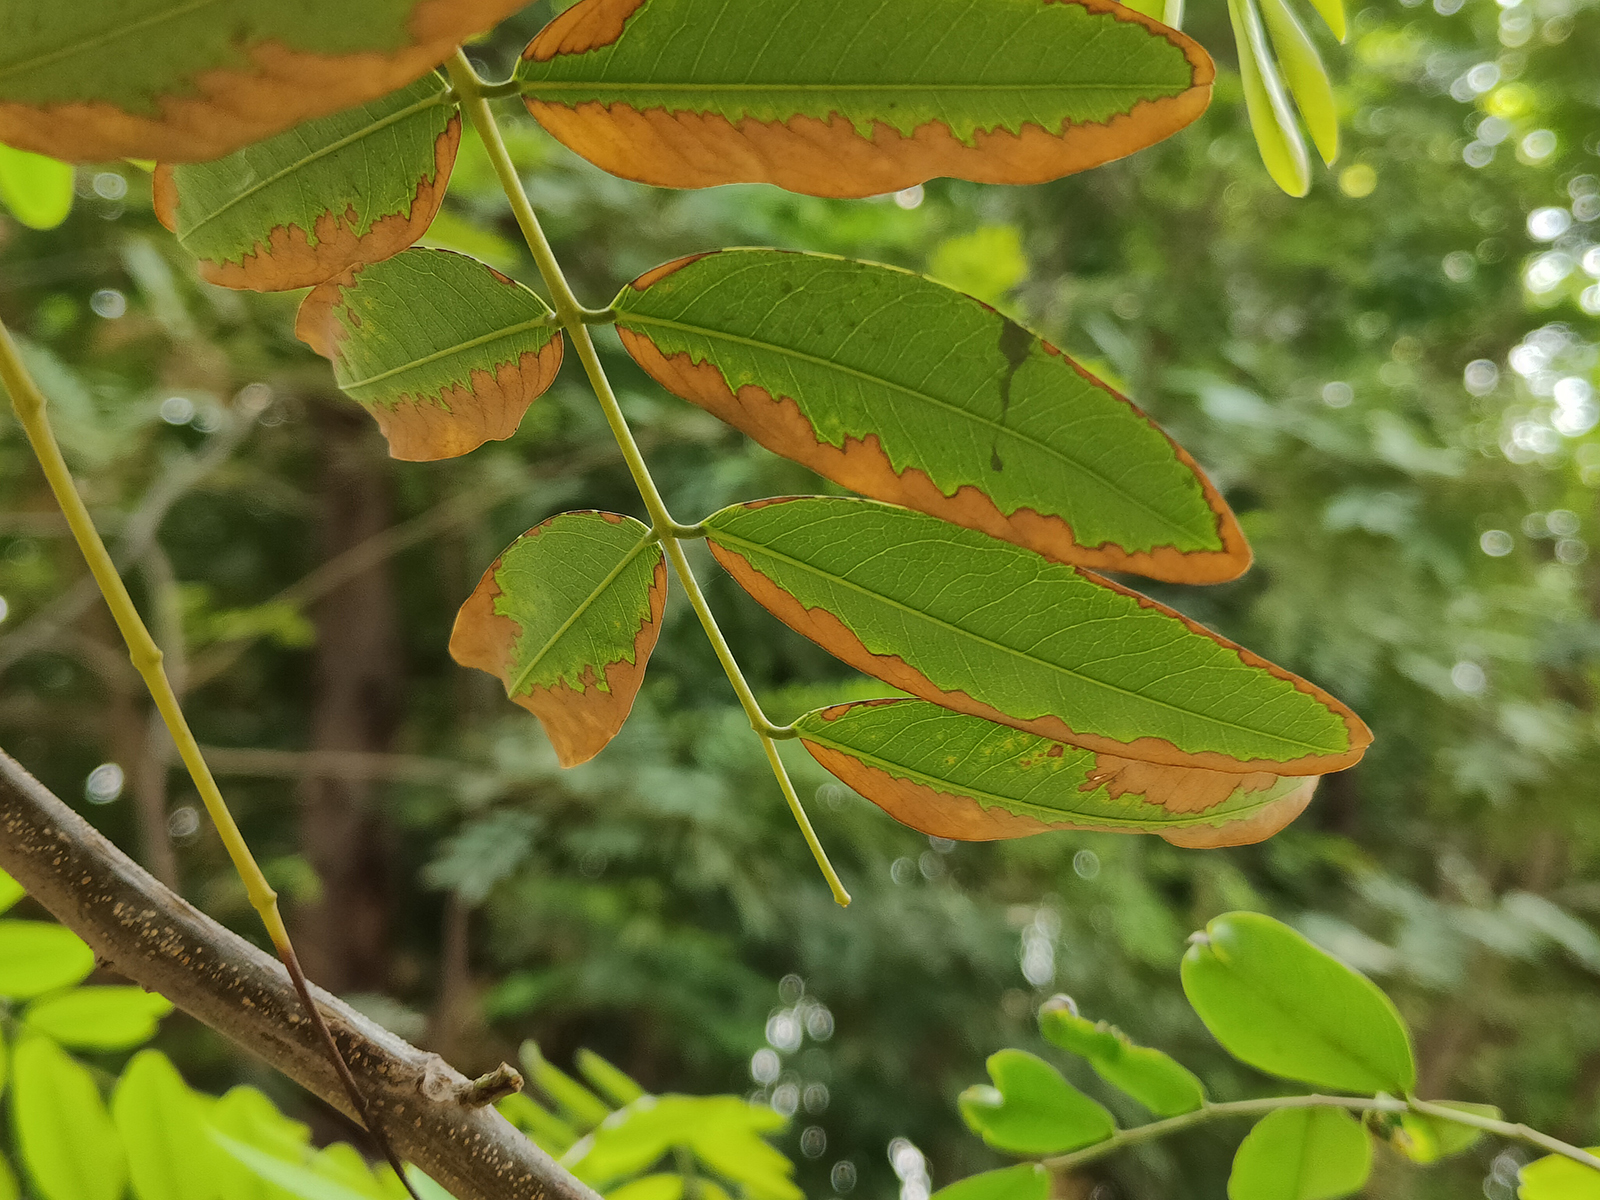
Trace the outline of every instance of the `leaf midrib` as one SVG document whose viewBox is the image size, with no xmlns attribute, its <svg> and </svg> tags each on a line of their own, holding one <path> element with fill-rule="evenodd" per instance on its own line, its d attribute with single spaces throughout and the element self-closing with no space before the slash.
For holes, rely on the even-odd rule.
<svg viewBox="0 0 1600 1200">
<path fill-rule="evenodd" d="M 812 84 L 788 83 L 627 83 L 604 80 L 538 80 L 524 79 L 519 81 L 521 94 L 602 89 L 618 92 L 715 93 L 719 94 L 848 93 L 898 93 L 963 92 L 986 93 L 1088 91 L 1122 93 L 1146 96 L 1152 91 L 1175 86 L 1164 82 L 1141 85 L 1068 82 L 1028 84 L 956 83 Z M 1176 85 L 1186 91 L 1191 84 Z"/>
<path fill-rule="evenodd" d="M 1181 535 L 1192 536 L 1193 532 L 1085 464 L 1025 433 L 912 387 L 809 353 L 750 338 L 623 310 L 618 325 L 634 322 L 649 324 L 767 351 L 835 371 L 886 388 L 946 410 L 955 415 L 1032 446 L 1100 484 L 1103 488 L 1146 512 L 1159 523 Z M 987 496 L 989 491 L 973 483 Z M 712 362 L 715 367 L 727 378 L 720 366 Z M 799 397 L 789 397 L 799 404 Z M 1065 519 L 1066 513 L 1055 514 Z"/>
<path fill-rule="evenodd" d="M 1071 668 L 1037 658 L 877 592 L 772 549 L 713 527 L 707 535 L 712 541 L 736 544 L 763 554 L 981 644 L 1023 661 L 1048 668 L 1093 686 L 1113 692 L 1149 705 L 1201 720 L 1215 726 L 1300 747 L 1320 758 L 1341 752 L 1337 750 L 1315 746 L 1284 735 L 1269 733 L 1180 707 L 1168 701 L 1160 700 L 1127 688 L 1097 680 Z M 1185 753 L 1203 753 L 1199 751 L 1186 751 L 1168 738 L 1160 738 Z M 789 588 L 781 588 L 803 605 L 804 601 Z M 907 661 L 917 672 L 932 681 L 922 670 Z M 1227 754 L 1238 761 L 1249 761 Z M 819 604 L 804 607 L 824 608 Z M 1041 715 L 1057 716 L 1047 711 Z M 850 632 L 859 638 L 855 630 Z"/>
<path fill-rule="evenodd" d="M 413 369 L 425 366 L 457 354 L 463 353 L 536 328 L 550 328 L 546 322 L 551 314 L 547 312 L 539 317 L 448 347 L 360 380 L 341 381 L 340 386 L 347 390 L 367 387 Z"/>
<path fill-rule="evenodd" d="M 188 0 L 165 11 L 152 14 L 86 40 L 45 52 L 31 59 L 0 68 L 0 80 L 84 51 L 93 50 L 150 27 L 181 18 L 220 2 L 220 0 Z M 92 3 L 94 0 L 59 0 L 66 3 Z"/>
</svg>

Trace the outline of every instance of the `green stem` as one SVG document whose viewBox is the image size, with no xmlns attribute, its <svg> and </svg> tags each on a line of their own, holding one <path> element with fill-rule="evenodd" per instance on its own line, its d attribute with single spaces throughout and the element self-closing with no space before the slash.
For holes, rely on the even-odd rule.
<svg viewBox="0 0 1600 1200">
<path fill-rule="evenodd" d="M 680 539 L 704 536 L 700 527 L 682 525 L 671 516 L 638 447 L 600 361 L 588 325 L 606 319 L 608 310 L 585 309 L 572 291 L 529 200 L 488 104 L 488 96 L 502 94 L 479 78 L 460 49 L 448 64 L 452 85 L 487 151 L 549 294 L 558 319 L 576 351 L 662 545 L 754 731 L 760 739 L 779 786 L 838 904 L 847 905 L 851 900 L 818 839 L 776 749 L 774 739 L 792 737 L 793 730 L 768 720 L 734 657 L 684 553 Z"/>
<path fill-rule="evenodd" d="M 74 538 L 124 640 L 132 662 L 146 686 L 255 909 L 291 979 L 315 1033 L 336 1070 L 356 1112 L 402 1180 L 406 1180 L 402 1166 L 381 1129 L 370 1118 L 367 1104 L 310 994 L 280 910 L 277 897 L 249 849 L 225 801 L 187 721 L 163 663 L 163 654 L 141 617 L 77 489 L 46 415 L 46 399 L 27 371 L 7 328 L 0 322 L 0 380 Z"/>
<path fill-rule="evenodd" d="M 1403 1100 L 1387 1096 L 1331 1096 L 1312 1094 L 1207 1104 L 1193 1112 L 1115 1132 L 1110 1138 L 1079 1150 L 1041 1160 L 1043 1165 L 1053 1170 L 1066 1171 L 1076 1169 L 1127 1147 L 1142 1144 L 1222 1118 L 1256 1116 L 1283 1109 L 1322 1107 L 1394 1113 L 1415 1112 L 1494 1133 L 1510 1140 L 1523 1141 L 1600 1171 L 1600 1159 L 1581 1149 L 1520 1124 L 1514 1124 L 1418 1099 Z"/>
</svg>

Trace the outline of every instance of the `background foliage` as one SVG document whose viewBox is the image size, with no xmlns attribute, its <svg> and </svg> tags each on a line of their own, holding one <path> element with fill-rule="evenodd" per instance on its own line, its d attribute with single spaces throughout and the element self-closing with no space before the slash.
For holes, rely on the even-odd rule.
<svg viewBox="0 0 1600 1200">
<path fill-rule="evenodd" d="M 1326 780 L 1306 816 L 1263 847 L 1193 853 L 1150 839 L 1058 835 L 995 846 L 930 844 L 792 757 L 855 905 L 838 911 L 815 874 L 709 650 L 675 597 L 633 722 L 594 763 L 563 773 L 532 720 L 445 653 L 450 617 L 499 548 L 554 511 L 590 506 L 643 515 L 586 387 L 570 373 L 531 409 L 516 438 L 453 463 L 399 465 L 290 329 L 296 297 L 240 295 L 205 285 L 150 212 L 148 176 L 126 163 L 79 170 L 74 215 L 49 233 L 0 223 L 0 314 L 20 331 L 97 519 L 125 545 L 137 593 L 187 680 L 193 720 L 291 916 L 311 976 L 470 1070 L 493 1065 L 531 1034 L 559 1064 L 592 1046 L 654 1091 L 759 1093 L 794 1120 L 781 1142 L 807 1195 L 921 1196 L 999 1159 L 962 1130 L 954 1099 L 1000 1046 L 1040 1048 L 1032 1013 L 1053 990 L 1176 1055 L 1222 1100 L 1262 1088 L 1220 1052 L 1182 1002 L 1174 969 L 1188 932 L 1229 908 L 1278 914 L 1381 981 L 1417 1032 L 1421 1093 L 1484 1100 L 1580 1145 L 1600 1135 L 1600 821 L 1595 804 L 1600 578 L 1595 557 L 1600 279 L 1600 7 L 1583 0 L 1438 0 L 1357 10 L 1336 74 L 1346 149 L 1301 202 L 1287 199 L 1261 171 L 1229 71 L 1210 112 L 1190 130 L 1127 161 L 1045 186 L 1003 190 L 944 182 L 873 201 L 821 201 L 754 186 L 666 193 L 612 179 L 579 161 L 505 107 L 514 152 L 561 255 L 592 304 L 656 262 L 709 247 L 759 243 L 840 253 L 922 270 L 990 301 L 1115 378 L 1206 466 L 1242 519 L 1258 565 L 1236 584 L 1153 594 L 1347 699 L 1378 735 L 1360 768 Z M 219 919 L 253 934 L 250 910 L 163 744 L 15 426 L 0 430 L 0 743 Z M 755 495 L 830 489 L 650 384 L 613 341 L 601 347 L 674 510 L 692 515 Z M 729 637 L 776 720 L 848 694 L 837 663 L 766 616 L 701 560 Z M 528 282 L 534 278 L 481 149 L 468 132 L 432 243 L 469 251 Z M 1081 1187 L 1136 1197 L 1199 1195 L 1223 1177 L 1239 1130 L 1208 1130 L 1097 1165 Z M 253 1082 L 329 1138 L 340 1126 L 193 1024 L 169 1018 L 155 1043 L 210 1092 Z M 1512 1168 L 1487 1144 L 1425 1175 L 1380 1151 L 1371 1195 L 1511 1194 Z M 500 77 L 550 12 L 541 0 L 472 52 Z M 1229 41 L 1222 6 L 1201 6 L 1186 24 L 1221 60 Z M 1119 1100 L 1085 1069 L 1071 1078 L 1115 1110 Z"/>
</svg>

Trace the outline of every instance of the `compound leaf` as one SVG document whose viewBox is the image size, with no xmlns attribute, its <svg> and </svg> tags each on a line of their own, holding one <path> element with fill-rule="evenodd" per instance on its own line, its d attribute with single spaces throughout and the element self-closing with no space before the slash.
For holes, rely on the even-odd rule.
<svg viewBox="0 0 1600 1200">
<path fill-rule="evenodd" d="M 458 613 L 450 643 L 452 656 L 463 665 L 485 670 L 501 679 L 509 698 L 538 716 L 563 766 L 574 766 L 595 756 L 620 729 L 631 709 L 660 630 L 667 589 L 665 555 L 646 527 L 632 518 L 601 512 L 572 512 L 552 517 L 516 540 L 486 572 Z"/>
<path fill-rule="evenodd" d="M 13 1060 L 13 1119 L 22 1162 L 43 1200 L 120 1200 L 125 1185 L 126 1165 L 119 1138 L 90 1073 L 47 1038 L 27 1034 L 15 1045 Z"/>
<path fill-rule="evenodd" d="M 981 1173 L 945 1186 L 932 1194 L 936 1200 L 1048 1200 L 1050 1192 L 1050 1175 L 1048 1170 L 1039 1163 L 1022 1163 L 1013 1166 Z"/>
<path fill-rule="evenodd" d="M 382 260 L 411 245 L 425 233 L 442 202 L 461 136 L 461 117 L 438 76 L 430 74 L 411 85 L 375 102 L 305 124 L 209 164 L 157 166 L 153 186 L 156 216 L 199 261 L 200 274 L 208 281 L 230 287 L 267 291 L 313 286 L 355 265 Z"/>
<path fill-rule="evenodd" d="M 1214 1037 L 1235 1057 L 1267 1073 L 1324 1087 L 1354 1092 L 1406 1094 L 1416 1085 L 1416 1072 L 1408 1031 L 1390 999 L 1370 981 L 1287 926 L 1262 914 L 1235 911 L 1212 920 L 1185 953 L 1180 973 L 1185 994 Z"/>
<path fill-rule="evenodd" d="M 517 73 L 529 111 L 561 142 L 613 174 L 663 186 L 700 187 L 736 182 L 766 182 L 814 195 L 860 197 L 901 189 L 941 175 L 994 183 L 1035 183 L 1119 158 L 1167 137 L 1199 116 L 1209 99 L 1214 66 L 1196 42 L 1148 17 L 1104 0 L 990 0 L 978 7 L 961 0 L 813 0 L 808 4 L 753 0 L 732 11 L 720 0 L 583 0 L 554 19 L 527 47 Z"/>
<path fill-rule="evenodd" d="M 354 0 L 325 4 L 266 4 L 251 0 L 121 0 L 111 3 L 8 4 L 0 8 L 0 142 L 69 160 L 148 159 L 177 162 L 210 160 L 309 120 L 378 98 L 414 81 L 448 57 L 458 44 L 522 7 L 526 0 Z"/>
<path fill-rule="evenodd" d="M 150 1049 L 137 1054 L 127 1066 L 112 1096 L 111 1114 L 126 1151 L 132 1191 L 137 1200 L 212 1200 L 217 1195 L 216 1154 L 206 1133 L 202 1098 L 191 1091 L 170 1061 L 162 1053 Z"/>
<path fill-rule="evenodd" d="M 1004 1049 L 988 1057 L 987 1068 L 994 1085 L 975 1085 L 966 1089 L 959 1098 L 960 1111 L 968 1126 L 993 1148 L 1018 1155 L 1041 1155 L 1065 1152 L 1103 1141 L 1115 1132 L 1115 1121 L 1105 1108 L 1071 1086 L 1055 1068 L 1036 1056 L 1018 1049 Z"/>
<path fill-rule="evenodd" d="M 69 214 L 73 200 L 74 169 L 69 165 L 53 158 L 0 145 L 0 203 L 12 213 L 20 223 L 32 229 L 47 230 L 60 225 Z"/>
<path fill-rule="evenodd" d="M 783 621 L 856 668 L 936 704 L 1120 758 L 1244 774 L 1316 775 L 1351 765 L 1371 738 L 1358 718 L 1334 698 L 1148 599 L 1072 566 L 914 511 L 872 501 L 832 497 L 801 497 L 730 506 L 703 522 L 712 552 L 740 585 Z"/>
<path fill-rule="evenodd" d="M 1275 1110 L 1259 1121 L 1242 1142 L 1236 1154 L 1228 1184 L 1228 1200 L 1333 1200 L 1361 1189 L 1372 1166 L 1372 1144 L 1360 1121 L 1344 1110 L 1328 1108 L 1304 1108 Z"/>
<path fill-rule="evenodd" d="M 1055 830 L 1155 833 L 1180 846 L 1201 847 L 1249 844 L 1273 835 L 1303 810 L 1316 786 L 1317 777 L 1282 777 L 1266 773 L 1244 775 L 1140 762 L 1098 753 L 919 700 L 888 699 L 843 704 L 809 712 L 794 722 L 802 744 L 822 766 L 901 822 L 929 835 L 965 841 L 999 840 Z"/>
<path fill-rule="evenodd" d="M 94 953 L 82 940 L 65 927 L 47 922 L 0 920 L 0 997 L 26 999 L 81 982 L 94 968 Z"/>
<path fill-rule="evenodd" d="M 23 1019 L 28 1027 L 68 1047 L 90 1050 L 119 1050 L 133 1048 L 155 1035 L 161 1019 L 172 1011 L 173 1004 L 163 996 L 132 986 L 107 986 L 74 989 L 38 999 L 28 1006 Z"/>
<path fill-rule="evenodd" d="M 1205 1103 L 1205 1091 L 1197 1078 L 1179 1063 L 1160 1051 L 1134 1044 L 1121 1030 L 1104 1022 L 1094 1023 L 1079 1015 L 1068 997 L 1057 997 L 1043 1006 L 1038 1017 L 1042 1034 L 1053 1044 L 1086 1058 L 1099 1077 L 1134 1098 L 1159 1117 L 1170 1117 L 1199 1109 Z"/>
<path fill-rule="evenodd" d="M 1181 582 L 1206 583 L 1234 578 L 1248 567 L 1251 554 L 1228 506 L 1189 456 L 1135 406 L 1031 333 L 978 301 L 909 272 L 824 255 L 737 249 L 681 259 L 653 270 L 623 289 L 613 305 L 624 347 L 660 384 L 734 425 L 768 448 L 875 499 L 899 503 L 1034 549 L 1052 559 Z"/>
<path fill-rule="evenodd" d="M 378 263 L 353 268 L 315 288 L 303 301 L 296 322 L 296 335 L 333 363 L 337 384 L 372 413 L 389 443 L 392 457 L 408 461 L 431 461 L 466 454 L 486 441 L 510 438 L 528 406 L 549 387 L 559 367 L 563 348 L 559 332 L 546 323 L 552 311 L 536 294 L 472 258 L 449 251 L 412 248 Z"/>
</svg>

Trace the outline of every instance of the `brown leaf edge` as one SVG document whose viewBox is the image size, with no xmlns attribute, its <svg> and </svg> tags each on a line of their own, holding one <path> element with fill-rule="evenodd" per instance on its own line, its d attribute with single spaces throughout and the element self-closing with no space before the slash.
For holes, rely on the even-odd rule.
<svg viewBox="0 0 1600 1200">
<path fill-rule="evenodd" d="M 820 607 L 809 608 L 755 569 L 741 554 L 718 543 L 714 530 L 706 538 L 713 555 L 736 582 L 773 615 L 849 665 L 910 694 L 949 708 L 1115 757 L 1180 767 L 1193 767 L 1229 774 L 1323 775 L 1355 765 L 1373 739 L 1370 730 L 1355 713 L 1329 693 L 1146 596 L 1087 571 L 1080 572 L 1096 584 L 1134 599 L 1140 606 L 1181 621 L 1189 629 L 1236 653 L 1243 663 L 1289 683 L 1339 716 L 1346 727 L 1350 748 L 1338 754 L 1304 756 L 1291 760 L 1240 760 L 1214 751 L 1186 752 L 1164 738 L 1143 737 L 1127 742 L 1074 730 L 1055 714 L 1028 719 L 1008 715 L 960 690 L 943 690 L 899 656 L 873 654 L 836 615 Z M 811 497 L 786 497 L 752 502 L 744 507 L 753 508 Z"/>
<path fill-rule="evenodd" d="M 1072 3 L 1143 26 L 1181 49 L 1192 66 L 1192 87 L 1176 96 L 1142 101 L 1104 123 L 1083 123 L 1054 134 L 1030 121 L 1016 135 L 1007 130 L 977 131 L 969 147 L 938 121 L 924 123 L 908 136 L 877 122 L 869 139 L 859 135 L 850 121 L 835 113 L 827 120 L 801 115 L 769 123 L 746 117 L 734 123 L 719 114 L 636 109 L 622 102 L 567 105 L 524 97 L 529 113 L 557 140 L 611 174 L 657 186 L 694 188 L 733 183 L 770 183 L 795 192 L 833 198 L 858 198 L 896 191 L 941 175 L 1000 185 L 1038 183 L 1103 164 L 1163 140 L 1197 119 L 1209 104 L 1215 68 L 1208 54 L 1194 40 L 1112 0 L 1043 0 L 1047 3 Z M 610 44 L 645 0 L 584 0 L 552 21 L 525 49 L 523 59 L 545 62 L 559 54 L 578 54 Z"/>
<path fill-rule="evenodd" d="M 1048 822 L 993 806 L 985 808 L 974 797 L 940 790 L 864 762 L 849 754 L 802 737 L 798 740 L 821 766 L 901 823 L 928 835 L 962 841 L 1004 840 L 1057 831 L 1157 834 L 1170 843 L 1188 848 L 1215 848 L 1253 844 L 1273 836 L 1300 815 L 1309 803 L 1321 777 L 1309 776 L 1291 791 L 1246 816 L 1176 828 L 1134 829 L 1083 822 Z M 1114 799 L 1126 795 L 1172 812 L 1201 812 L 1222 802 L 1237 789 L 1265 790 L 1278 781 L 1270 774 L 1248 776 L 1133 762 L 1107 755 L 1097 755 L 1097 767 L 1081 790 L 1091 790 L 1103 784 Z M 859 704 L 840 704 L 820 711 L 824 720 L 835 720 Z M 1152 793 L 1166 793 L 1179 803 L 1151 799 Z M 865 705 L 906 703 L 892 699 L 860 702 Z M 1046 753 L 1058 756 L 1063 750 L 1059 743 Z"/>
<path fill-rule="evenodd" d="M 361 218 L 352 204 L 341 215 L 330 210 L 319 216 L 310 235 L 298 225 L 280 225 L 272 229 L 265 244 L 259 242 L 237 262 L 198 258 L 198 272 L 206 281 L 230 288 L 266 292 L 314 286 L 354 266 L 380 261 L 408 248 L 425 234 L 442 204 L 459 147 L 462 125 L 457 113 L 435 141 L 434 172 L 419 179 L 413 202 L 408 211 L 388 213 L 373 223 L 364 234 L 357 231 Z M 160 163 L 155 170 L 152 184 L 155 215 L 168 230 L 177 233 L 181 191 L 171 163 Z"/>
<path fill-rule="evenodd" d="M 371 413 L 388 443 L 393 459 L 415 462 L 435 461 L 463 456 L 487 442 L 511 438 L 529 406 L 548 389 L 558 373 L 563 357 L 564 340 L 559 330 L 538 352 L 524 351 L 516 360 L 499 364 L 493 372 L 473 368 L 465 384 L 457 384 L 432 396 L 401 395 L 393 404 L 361 405 Z M 354 267 L 318 285 L 304 299 L 296 316 L 295 335 L 325 358 L 337 363 L 347 330 L 337 314 L 343 290 L 353 285 L 362 268 Z M 503 285 L 518 286 L 513 280 L 485 266 Z"/>
<path fill-rule="evenodd" d="M 554 688 L 535 688 L 511 699 L 538 717 L 563 767 L 573 767 L 591 759 L 618 733 L 630 713 L 659 635 L 667 592 L 667 567 L 660 549 L 649 594 L 650 613 L 634 637 L 634 661 L 618 660 L 601 666 L 598 672 L 589 664 L 576 690 L 563 680 Z M 456 663 L 490 673 L 508 687 L 516 643 L 522 632 L 515 619 L 495 613 L 495 599 L 502 594 L 495 577 L 504 555 L 490 566 L 458 612 L 448 647 Z M 586 510 L 584 514 L 562 513 L 527 531 L 519 541 L 537 536 L 559 517 L 593 513 L 616 525 L 626 519 L 616 514 Z"/>
<path fill-rule="evenodd" d="M 155 117 L 130 112 L 108 102 L 92 101 L 42 106 L 0 100 L 0 142 L 71 161 L 103 161 L 126 157 L 174 162 L 210 161 L 309 120 L 374 100 L 409 84 L 444 61 L 464 39 L 488 29 L 524 6 L 527 0 L 418 0 L 405 24 L 412 43 L 389 53 L 371 51 L 331 56 L 290 49 L 275 41 L 264 41 L 237 53 L 248 66 L 207 69 L 174 84 L 183 91 L 158 98 Z"/>
<path fill-rule="evenodd" d="M 696 363 L 688 352 L 664 356 L 647 334 L 628 328 L 624 312 L 616 324 L 622 343 L 638 365 L 667 390 L 703 408 L 743 432 L 763 446 L 863 495 L 912 508 L 1033 550 L 1052 560 L 1096 569 L 1129 572 L 1173 583 L 1208 584 L 1236 579 L 1250 567 L 1253 555 L 1230 507 L 1194 458 L 1129 399 L 1112 389 L 1042 338 L 1038 342 L 1086 381 L 1116 398 L 1163 436 L 1179 462 L 1192 472 L 1215 519 L 1221 551 L 1181 551 L 1172 546 L 1132 551 L 1108 541 L 1090 547 L 1077 543 L 1071 524 L 1056 514 L 1042 515 L 1029 506 L 1005 513 L 976 485 L 963 485 L 947 496 L 920 467 L 896 472 L 877 435 L 846 438 L 841 448 L 821 440 L 793 397 L 774 398 L 766 389 L 749 383 L 732 392 L 721 369 L 708 360 Z M 696 254 L 654 268 L 629 285 L 641 292 L 707 254 Z"/>
</svg>

